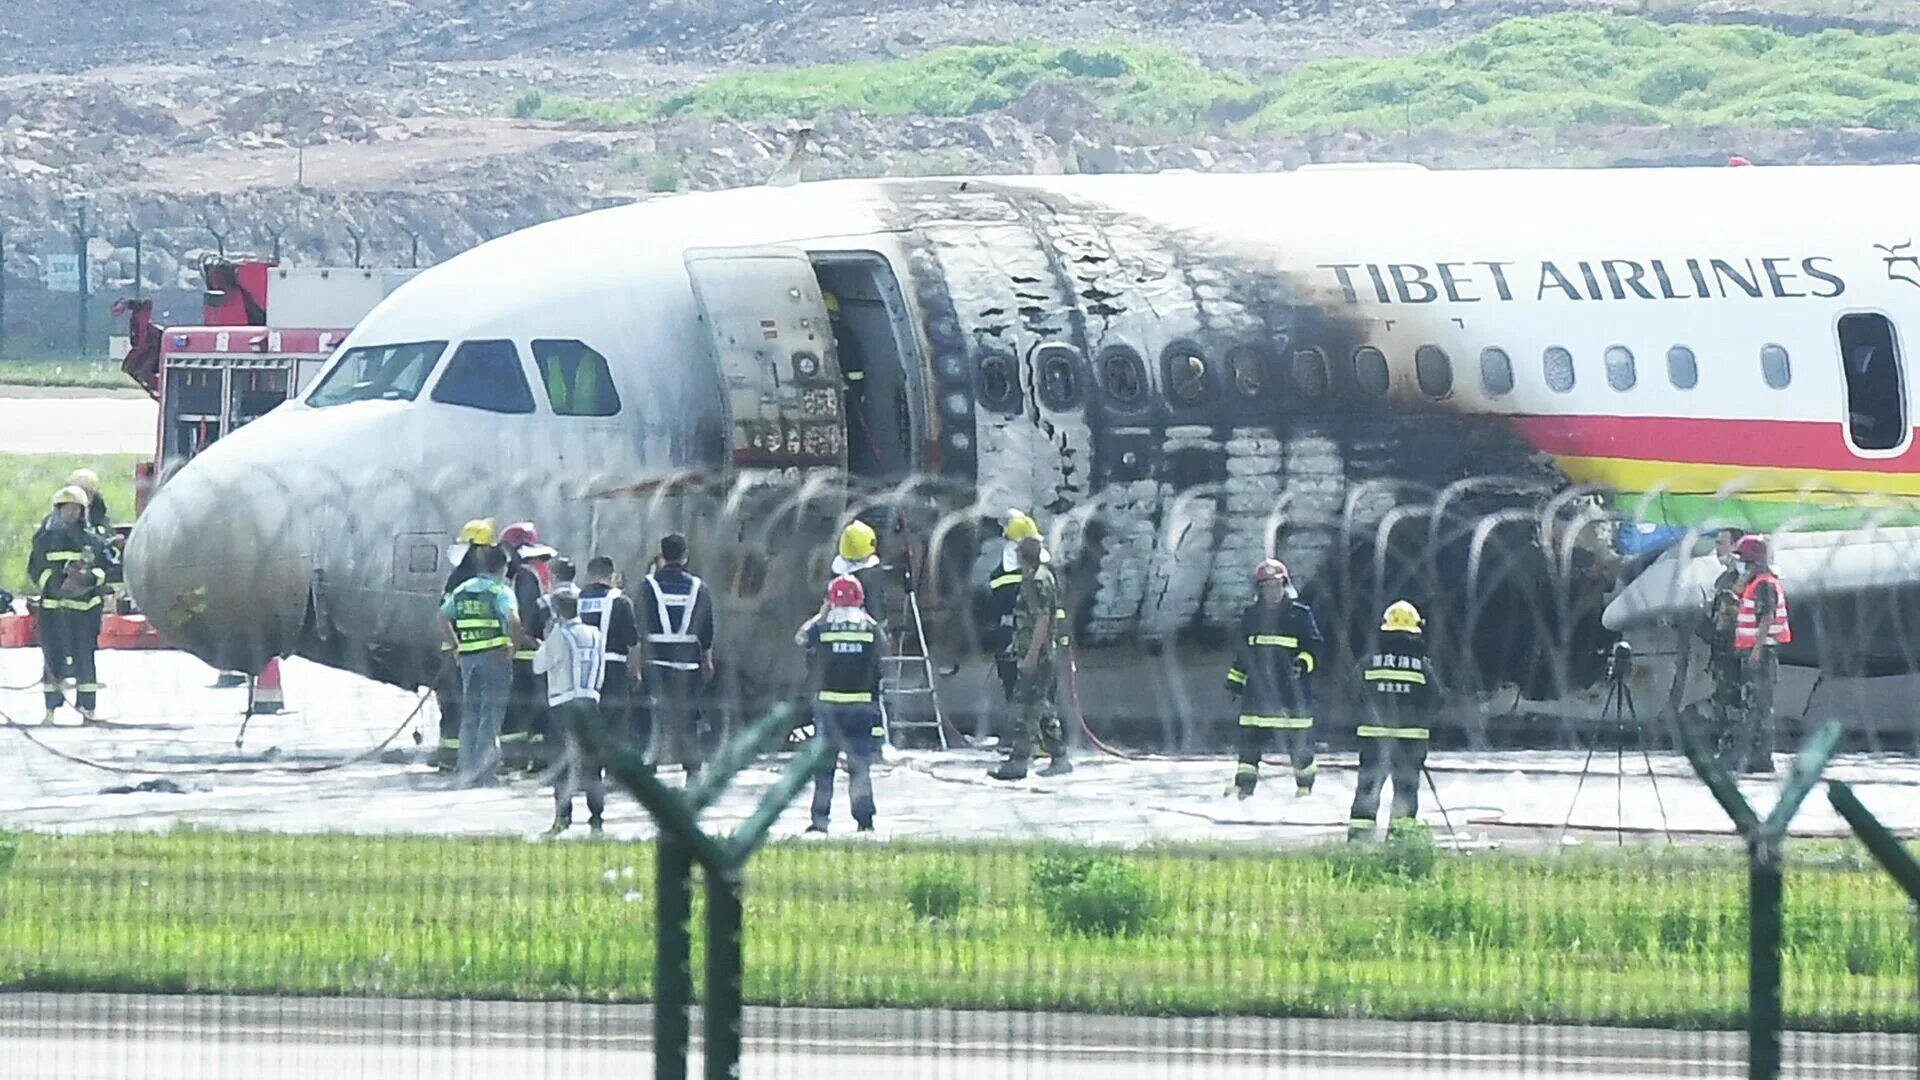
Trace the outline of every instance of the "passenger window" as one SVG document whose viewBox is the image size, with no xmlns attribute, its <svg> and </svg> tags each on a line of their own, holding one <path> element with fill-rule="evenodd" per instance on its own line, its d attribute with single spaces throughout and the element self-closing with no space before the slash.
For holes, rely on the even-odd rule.
<svg viewBox="0 0 1920 1080">
<path fill-rule="evenodd" d="M 605 417 L 619 414 L 621 404 L 604 357 L 578 340 L 534 340 L 532 347 L 542 382 L 546 388 L 553 411 L 560 416 Z"/>
<path fill-rule="evenodd" d="M 414 401 L 446 347 L 446 341 L 356 347 L 345 352 L 308 396 L 307 405 L 320 408 L 365 400 Z"/>
<path fill-rule="evenodd" d="M 1604 364 L 1608 383 L 1615 391 L 1624 392 L 1632 389 L 1638 380 L 1635 359 L 1631 351 L 1624 346 L 1616 345 L 1608 348 L 1604 355 Z"/>
<path fill-rule="evenodd" d="M 1548 347 L 1543 354 L 1545 378 L 1550 390 L 1561 393 L 1571 392 L 1575 384 L 1575 373 L 1573 359 L 1570 352 L 1562 347 Z"/>
<path fill-rule="evenodd" d="M 1483 388 L 1489 396 L 1501 396 L 1511 392 L 1514 387 L 1514 375 L 1510 357 L 1502 348 L 1488 347 L 1481 352 L 1481 377 Z"/>
<path fill-rule="evenodd" d="M 1698 380 L 1698 371 L 1696 357 L 1691 349 L 1682 345 L 1675 345 L 1670 348 L 1667 354 L 1667 363 L 1670 381 L 1675 388 L 1686 390 L 1694 388 Z"/>
<path fill-rule="evenodd" d="M 517 414 L 531 413 L 535 407 L 514 343 L 501 339 L 463 342 L 455 352 L 446 370 L 432 392 L 431 399 L 436 402 L 480 409 L 496 413 Z"/>
<path fill-rule="evenodd" d="M 1790 359 L 1787 350 L 1781 345 L 1770 343 L 1762 347 L 1761 356 L 1763 375 L 1767 385 L 1775 389 L 1784 389 L 1791 383 Z"/>
<path fill-rule="evenodd" d="M 1893 450 L 1906 440 L 1908 431 L 1902 362 L 1890 320 L 1876 312 L 1843 315 L 1837 324 L 1846 389 L 1849 431 L 1854 445 L 1861 450 Z"/>
<path fill-rule="evenodd" d="M 1450 358 L 1446 352 L 1438 346 L 1424 345 L 1416 349 L 1415 360 L 1416 380 L 1423 393 L 1432 398 L 1444 398 L 1450 394 L 1453 384 L 1453 374 Z"/>
<path fill-rule="evenodd" d="M 1375 397 L 1383 396 L 1388 392 L 1390 380 L 1388 364 L 1380 349 L 1370 346 L 1363 346 L 1355 350 L 1352 359 L 1356 383 L 1363 393 Z"/>
<path fill-rule="evenodd" d="M 1318 401 L 1326 396 L 1330 383 L 1330 371 L 1327 357 L 1319 348 L 1310 347 L 1294 351 L 1293 357 L 1293 380 L 1296 388 L 1303 397 Z"/>
</svg>

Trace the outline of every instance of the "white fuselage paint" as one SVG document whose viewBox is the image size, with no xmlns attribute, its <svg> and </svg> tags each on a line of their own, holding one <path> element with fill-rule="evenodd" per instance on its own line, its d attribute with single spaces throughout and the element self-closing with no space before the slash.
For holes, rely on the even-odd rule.
<svg viewBox="0 0 1920 1080">
<path fill-rule="evenodd" d="M 154 620 L 202 654 L 221 636 L 290 635 L 312 600 L 342 632 L 374 644 L 424 647 L 446 566 L 422 554 L 472 516 L 537 520 L 547 541 L 578 558 L 606 552 L 636 576 L 665 529 L 690 530 L 698 554 L 748 542 L 701 531 L 726 493 L 647 486 L 686 472 L 730 474 L 729 429 L 711 339 L 684 260 L 688 249 L 751 248 L 877 253 L 901 282 L 922 373 L 914 458 L 924 468 L 968 459 L 984 506 L 1036 509 L 1072 555 L 1083 534 L 1073 512 L 1095 506 L 1104 528 L 1085 620 L 1094 643 L 1170 637 L 1193 625 L 1227 626 L 1250 598 L 1250 565 L 1273 549 L 1308 576 L 1326 568 L 1342 514 L 1384 512 L 1391 490 L 1356 490 L 1349 444 L 1314 424 L 1272 425 L 1241 410 L 1238 419 L 1110 417 L 1108 436 L 1156 440 L 1149 453 L 1214 463 L 1215 479 L 1191 486 L 1150 466 L 1100 479 L 1086 402 L 1102 391 L 1101 354 L 1122 344 L 1142 357 L 1148 396 L 1166 401 L 1169 345 L 1245 341 L 1271 352 L 1278 372 L 1321 331 L 1270 324 L 1280 306 L 1335 326 L 1342 349 L 1369 343 L 1386 353 L 1394 403 L 1461 415 L 1803 420 L 1844 427 L 1846 403 L 1833 323 L 1842 311 L 1881 311 L 1902 329 L 1920 324 L 1920 279 L 1883 250 L 1920 235 L 1910 209 L 1920 167 L 1440 172 L 1398 168 L 1310 169 L 1281 175 L 1165 175 L 837 182 L 683 196 L 551 222 L 485 244 L 407 282 L 361 322 L 346 345 L 504 339 L 517 345 L 536 408 L 511 416 L 434 402 L 432 381 L 416 399 L 316 408 L 297 400 L 214 445 L 164 485 L 132 539 L 130 583 Z M 623 409 L 611 419 L 554 416 L 529 349 L 536 339 L 582 340 L 607 357 Z M 998 347 L 1018 361 L 1020 407 L 1000 414 L 969 400 L 964 424 L 931 375 Z M 1049 405 L 1036 366 L 1049 346 L 1070 348 L 1083 362 L 1076 402 Z M 928 266 L 940 273 L 967 355 L 940 355 L 923 289 Z M 1452 392 L 1435 404 L 1416 385 L 1413 356 L 1433 344 L 1453 357 Z M 1794 358 L 1791 393 L 1767 388 L 1755 356 L 1761 342 L 1782 344 Z M 1609 389 L 1599 358 L 1616 343 L 1639 355 L 1638 383 L 1628 394 Z M 1513 358 L 1514 389 L 1490 394 L 1474 359 L 1494 345 Z M 1699 388 L 1670 385 L 1660 357 L 1679 342 L 1699 356 Z M 1548 388 L 1540 357 L 1553 345 L 1573 352 L 1578 377 L 1569 393 Z M 732 621 L 803 615 L 729 592 Z M 1760 284 L 1759 299 L 1710 266 L 1716 258 Z M 1226 399 L 1236 393 L 1219 353 L 1209 357 Z M 1900 457 L 1906 445 L 1858 457 Z"/>
</svg>

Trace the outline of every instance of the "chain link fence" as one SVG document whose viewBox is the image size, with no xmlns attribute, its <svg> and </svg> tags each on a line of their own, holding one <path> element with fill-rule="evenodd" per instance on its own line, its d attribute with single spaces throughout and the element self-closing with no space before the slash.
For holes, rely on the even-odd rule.
<svg viewBox="0 0 1920 1080">
<path fill-rule="evenodd" d="M 653 817 L 616 784 L 602 835 L 539 836 L 553 818 L 548 751 L 511 755 L 502 787 L 462 789 L 433 764 L 445 698 L 436 623 L 454 530 L 469 517 L 530 521 L 576 567 L 605 554 L 637 590 L 666 532 L 682 531 L 717 601 L 716 674 L 701 703 L 708 753 L 780 702 L 806 702 L 808 663 L 792 634 L 820 602 L 841 528 L 856 516 L 875 525 L 896 629 L 920 616 L 936 696 L 888 696 L 891 742 L 872 770 L 878 829 L 855 834 L 839 776 L 824 836 L 806 834 L 807 807 L 789 808 L 743 873 L 743 1076 L 1080 1076 L 1425 1075 L 1746 1075 L 1749 967 L 1748 850 L 1678 748 L 1683 727 L 1712 745 L 1751 720 L 1752 699 L 1719 700 L 1707 618 L 1718 526 L 1767 524 L 1796 633 L 1774 695 L 1776 766 L 1818 724 L 1840 722 L 1842 750 L 1829 769 L 1894 830 L 1920 829 L 1905 594 L 1911 544 L 1897 515 L 1824 496 L 1797 515 L 1727 497 L 1688 531 L 1650 540 L 1596 492 L 1555 490 L 1524 474 L 1425 489 L 1397 483 L 1280 490 L 1131 488 L 1053 511 L 1031 490 L 974 491 L 928 477 L 882 489 L 841 476 L 633 479 L 596 470 L 587 449 L 575 480 L 470 467 L 371 474 L 326 461 L 238 474 L 214 460 L 169 480 L 133 538 L 127 578 L 169 647 L 101 650 L 101 724 L 43 718 L 42 653 L 13 634 L 0 652 L 0 716 L 13 747 L 0 761 L 0 974 L 7 1075 L 490 1074 L 514 1069 L 654 1069 L 660 896 Z M 1821 798 L 1793 819 L 1781 939 L 1785 1075 L 1912 1076 L 1920 1006 L 1913 907 Z M 987 584 L 1009 566 L 1000 527 L 1014 505 L 1033 511 L 1045 534 L 1073 641 L 1056 689 L 1074 772 L 1007 783 L 989 778 L 1015 714 L 992 664 Z M 1315 783 L 1301 795 L 1276 742 L 1252 798 L 1233 798 L 1240 710 L 1225 688 L 1255 562 L 1283 558 L 1325 639 L 1313 666 Z M 1372 843 L 1348 843 L 1366 702 L 1362 677 L 1387 603 L 1416 603 L 1441 686 L 1415 817 Z M 701 817 L 709 831 L 743 827 L 795 754 L 804 730 L 750 762 Z M 23 476 L 0 545 L 13 582 L 48 484 Z M 694 998 L 710 993 L 703 900 L 693 920 Z M 617 743 L 653 722 L 644 695 L 607 733 Z M 1764 811 L 1779 779 L 1748 774 L 1740 788 Z M 538 731 L 538 700 L 521 700 L 509 731 Z M 221 677 L 280 657 L 271 681 Z M 909 726 L 936 700 L 946 728 Z"/>
</svg>

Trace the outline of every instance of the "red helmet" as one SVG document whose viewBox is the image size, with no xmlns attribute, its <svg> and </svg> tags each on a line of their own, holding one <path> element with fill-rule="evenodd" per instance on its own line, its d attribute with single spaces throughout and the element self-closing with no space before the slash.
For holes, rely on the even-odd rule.
<svg viewBox="0 0 1920 1080">
<path fill-rule="evenodd" d="M 508 525 L 500 535 L 500 543 L 502 547 L 511 550 L 539 544 L 539 537 L 536 526 L 531 522 L 516 522 Z"/>
<path fill-rule="evenodd" d="M 1764 538 L 1757 535 L 1747 535 L 1738 540 L 1733 549 L 1733 555 L 1743 561 L 1755 563 L 1765 562 L 1768 557 L 1768 547 Z"/>
<path fill-rule="evenodd" d="M 831 581 L 827 590 L 827 597 L 831 606 L 844 608 L 859 607 L 864 604 L 864 591 L 859 581 L 851 576 L 841 575 Z"/>
<path fill-rule="evenodd" d="M 1266 558 L 1256 565 L 1254 572 L 1254 581 L 1257 586 L 1271 580 L 1290 581 L 1290 572 L 1284 563 L 1275 558 Z"/>
</svg>

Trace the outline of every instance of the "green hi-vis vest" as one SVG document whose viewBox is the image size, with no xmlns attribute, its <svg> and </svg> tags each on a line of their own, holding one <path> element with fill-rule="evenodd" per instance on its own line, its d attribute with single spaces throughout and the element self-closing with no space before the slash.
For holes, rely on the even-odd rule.
<svg viewBox="0 0 1920 1080">
<path fill-rule="evenodd" d="M 496 581 L 476 578 L 462 584 L 454 592 L 454 626 L 458 643 L 457 652 L 465 654 L 510 647 L 512 643 L 505 620 L 497 612 L 497 595 L 507 591 L 504 585 Z"/>
</svg>

